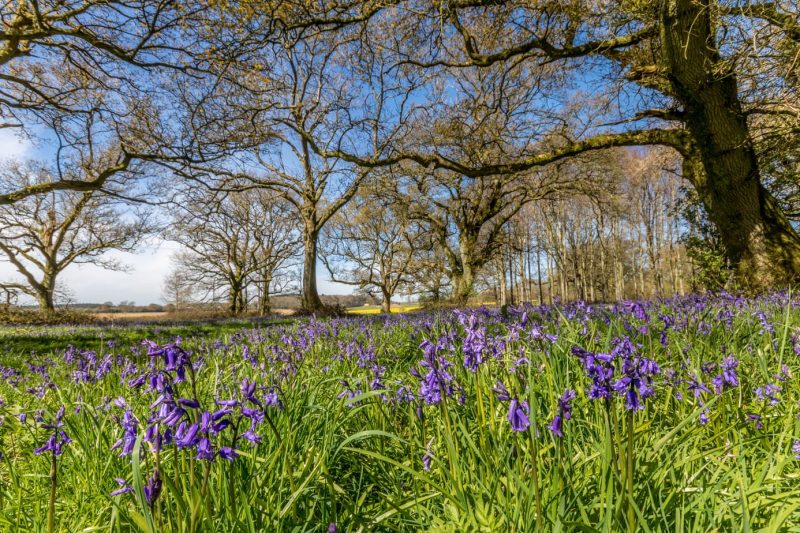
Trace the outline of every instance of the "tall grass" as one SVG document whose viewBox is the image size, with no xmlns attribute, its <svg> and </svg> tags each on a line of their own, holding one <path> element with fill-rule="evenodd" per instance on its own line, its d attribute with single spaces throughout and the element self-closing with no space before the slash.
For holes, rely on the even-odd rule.
<svg viewBox="0 0 800 533">
<path fill-rule="evenodd" d="M 68 351 L 64 345 L 34 354 L 6 353 L 7 367 L 3 370 L 0 483 L 0 531 L 47 531 L 52 465 L 57 473 L 54 531 L 558 531 L 800 531 L 800 464 L 792 448 L 800 436 L 798 375 L 800 368 L 794 335 L 800 330 L 800 310 L 785 294 L 755 299 L 697 297 L 615 307 L 519 308 L 507 316 L 481 310 L 423 315 L 312 320 L 212 336 L 183 337 L 180 346 L 191 358 L 191 370 L 175 396 L 196 398 L 204 408 L 186 414 L 190 421 L 199 420 L 200 411 L 219 409 L 215 401 L 241 397 L 244 378 L 258 382 L 258 399 L 273 391 L 282 405 L 264 405 L 258 445 L 241 438 L 247 421 L 228 414 L 234 424 L 212 437 L 214 449 L 236 447 L 238 458 L 199 459 L 197 448 L 165 444 L 158 452 L 145 433 L 150 426 L 166 429 L 151 407 L 159 392 L 128 386 L 129 380 L 164 363 L 122 332 L 114 333 L 126 342 L 108 343 L 113 334 Z M 651 377 L 654 395 L 641 398 L 642 410 L 627 410 L 623 393 L 592 401 L 587 394 L 592 382 L 575 346 L 594 354 L 610 353 L 628 336 L 637 356 L 656 361 L 661 371 Z M 64 405 L 64 431 L 72 440 L 59 456 L 33 453 L 50 435 L 43 426 Z M 510 402 L 497 393 L 498 380 L 518 402 L 527 402 L 529 427 L 515 432 L 508 420 Z M 139 419 L 133 452 L 123 456 L 113 446 L 123 435 L 123 404 Z M 560 438 L 549 429 L 566 389 L 577 391 Z M 428 403 L 421 386 L 431 368 L 420 363 L 427 360 L 453 380 L 440 379 Z M 736 360 L 736 383 L 713 387 L 729 356 Z M 151 502 L 146 494 L 157 470 L 163 488 Z M 436 346 L 430 359 L 421 347 L 425 340 Z M 622 376 L 621 358 L 616 356 L 614 380 Z M 477 357 L 480 363 L 464 366 L 465 355 Z M 111 496 L 121 486 L 130 492 Z"/>
</svg>

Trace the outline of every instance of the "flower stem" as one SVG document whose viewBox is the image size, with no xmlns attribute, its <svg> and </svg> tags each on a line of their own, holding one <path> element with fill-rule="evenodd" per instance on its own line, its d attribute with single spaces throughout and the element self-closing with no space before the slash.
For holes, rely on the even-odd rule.
<svg viewBox="0 0 800 533">
<path fill-rule="evenodd" d="M 543 517 L 542 510 L 541 497 L 539 483 L 539 476 L 538 461 L 539 457 L 538 442 L 536 436 L 537 428 L 534 420 L 534 422 L 527 432 L 529 433 L 532 445 L 532 473 L 534 493 L 536 512 L 536 531 L 540 531 Z"/>
<path fill-rule="evenodd" d="M 56 454 L 51 452 L 51 461 L 50 476 L 51 486 L 48 509 L 48 533 L 53 533 L 55 529 L 54 525 L 55 517 L 55 504 L 57 488 L 57 458 Z"/>
<path fill-rule="evenodd" d="M 627 430 L 628 434 L 627 443 L 626 474 L 628 505 L 628 523 L 629 531 L 636 531 L 634 504 L 634 460 L 633 456 L 634 442 L 634 410 L 628 411 Z"/>
</svg>

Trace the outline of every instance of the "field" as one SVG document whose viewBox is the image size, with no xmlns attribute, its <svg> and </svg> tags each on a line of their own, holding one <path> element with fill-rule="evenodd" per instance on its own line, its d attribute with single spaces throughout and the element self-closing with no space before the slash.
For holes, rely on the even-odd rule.
<svg viewBox="0 0 800 533">
<path fill-rule="evenodd" d="M 347 308 L 347 314 L 362 315 L 381 314 L 381 306 L 372 305 L 374 306 L 366 306 Z M 422 306 L 418 304 L 394 304 L 391 309 L 391 313 L 405 313 L 419 310 Z"/>
<path fill-rule="evenodd" d="M 198 325 L 0 329 L 1 400 L 0 531 L 444 531 L 800 531 L 800 358 L 800 300 L 781 292 L 753 300 L 723 294 L 604 306 L 518 307 L 503 311 L 476 309 L 261 323 L 254 329 L 240 322 Z"/>
</svg>

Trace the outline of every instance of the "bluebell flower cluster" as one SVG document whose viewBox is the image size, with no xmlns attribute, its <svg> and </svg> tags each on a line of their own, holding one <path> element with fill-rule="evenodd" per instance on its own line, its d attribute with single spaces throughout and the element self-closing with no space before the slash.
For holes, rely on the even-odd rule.
<svg viewBox="0 0 800 533">
<path fill-rule="evenodd" d="M 421 343 L 420 347 L 423 351 L 424 357 L 419 364 L 425 371 L 424 377 L 418 369 L 412 367 L 411 372 L 420 381 L 419 388 L 419 396 L 426 404 L 433 405 L 440 403 L 444 397 L 452 397 L 455 390 L 455 381 L 449 370 L 453 365 L 441 352 L 444 347 L 441 342 L 436 344 L 426 340 Z"/>
<path fill-rule="evenodd" d="M 34 449 L 35 455 L 40 455 L 49 452 L 54 456 L 60 456 L 64 450 L 64 446 L 72 442 L 72 440 L 63 429 L 64 426 L 63 419 L 65 412 L 65 407 L 62 405 L 57 412 L 55 418 L 50 422 L 41 424 L 40 428 L 50 430 L 49 436 L 46 442 L 40 447 Z"/>
<path fill-rule="evenodd" d="M 726 388 L 733 388 L 739 386 L 739 380 L 737 372 L 739 361 L 732 356 L 727 356 L 718 366 L 721 371 L 711 380 L 717 394 L 721 394 Z"/>
</svg>

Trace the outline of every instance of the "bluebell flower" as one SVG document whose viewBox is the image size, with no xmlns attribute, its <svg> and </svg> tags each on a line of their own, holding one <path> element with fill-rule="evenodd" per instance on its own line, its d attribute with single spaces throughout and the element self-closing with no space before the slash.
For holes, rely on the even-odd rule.
<svg viewBox="0 0 800 533">
<path fill-rule="evenodd" d="M 781 392 L 782 388 L 774 384 L 769 383 L 760 387 L 755 390 L 755 394 L 758 400 L 762 402 L 768 402 L 770 406 L 776 406 L 780 401 L 777 395 Z"/>
<path fill-rule="evenodd" d="M 549 427 L 550 431 L 557 437 L 563 437 L 563 421 L 571 419 L 571 402 L 576 396 L 575 390 L 570 389 L 566 389 L 562 396 L 559 398 L 557 411 Z"/>
<path fill-rule="evenodd" d="M 119 448 L 121 448 L 120 456 L 124 456 L 129 455 L 133 451 L 137 437 L 137 430 L 139 421 L 137 419 L 130 410 L 126 410 L 123 416 L 121 423 L 123 430 L 123 436 L 112 446 L 112 450 Z"/>
<path fill-rule="evenodd" d="M 152 476 L 148 480 L 144 487 L 145 501 L 151 508 L 160 495 L 162 488 L 162 482 L 158 470 L 155 470 Z"/>
<path fill-rule="evenodd" d="M 128 493 L 133 493 L 133 489 L 128 483 L 125 479 L 119 478 L 115 478 L 115 480 L 120 487 L 110 493 L 112 497 Z"/>
<path fill-rule="evenodd" d="M 72 442 L 72 439 L 61 429 L 64 425 L 63 418 L 66 408 L 62 405 L 57 412 L 55 418 L 49 423 L 40 424 L 42 428 L 52 430 L 46 442 L 41 446 L 34 449 L 35 455 L 40 455 L 46 452 L 50 452 L 55 456 L 60 456 L 63 452 L 64 446 Z"/>
<path fill-rule="evenodd" d="M 214 458 L 214 453 L 209 437 L 203 437 L 198 443 L 196 448 L 197 450 L 197 459 L 207 460 L 212 461 Z"/>
<path fill-rule="evenodd" d="M 739 363 L 733 356 L 728 356 L 718 365 L 722 372 L 714 377 L 712 380 L 716 393 L 719 394 L 727 387 L 735 387 L 739 385 L 737 370 Z"/>
<path fill-rule="evenodd" d="M 492 389 L 496 394 L 498 400 L 503 401 L 510 401 L 511 397 L 508 391 L 505 386 L 502 382 L 498 380 L 495 387 Z"/>
<path fill-rule="evenodd" d="M 510 403 L 508 417 L 509 422 L 513 431 L 518 432 L 524 432 L 529 428 L 530 422 L 528 417 L 529 411 L 529 406 L 527 401 L 519 402 L 515 396 Z"/>
<path fill-rule="evenodd" d="M 231 461 L 238 457 L 237 451 L 233 448 L 229 447 L 220 447 L 218 454 L 220 457 L 226 460 Z"/>
</svg>

